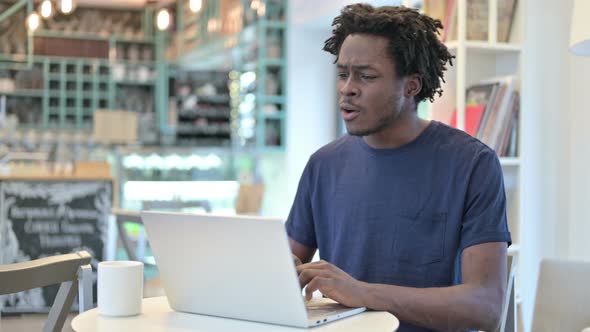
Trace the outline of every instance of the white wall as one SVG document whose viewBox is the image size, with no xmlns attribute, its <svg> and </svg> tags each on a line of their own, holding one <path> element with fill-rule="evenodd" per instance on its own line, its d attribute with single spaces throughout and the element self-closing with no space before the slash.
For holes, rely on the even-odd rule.
<svg viewBox="0 0 590 332">
<path fill-rule="evenodd" d="M 267 153 L 260 156 L 258 160 L 258 166 L 265 186 L 261 210 L 261 215 L 281 218 L 286 219 L 292 198 L 286 189 L 289 183 L 288 179 L 289 175 L 286 168 L 287 162 L 287 156 L 283 153 Z"/>
<path fill-rule="evenodd" d="M 332 56 L 322 50 L 325 41 L 330 35 L 331 18 L 338 14 L 341 7 L 352 2 L 344 0 L 334 1 L 292 0 L 289 4 L 289 12 L 287 36 L 287 97 L 286 152 L 284 156 L 264 156 L 262 162 L 263 172 L 266 176 L 264 180 L 267 185 L 261 214 L 286 218 L 293 202 L 300 176 L 307 161 L 312 153 L 336 137 L 336 119 L 335 70 Z"/>
<path fill-rule="evenodd" d="M 328 1 L 306 0 L 290 0 L 289 5 L 289 19 L 287 55 L 288 60 L 287 83 L 287 107 L 288 111 L 287 124 L 286 175 L 287 179 L 285 199 L 280 202 L 273 198 L 276 211 L 283 211 L 287 215 L 293 200 L 300 176 L 310 155 L 322 146 L 337 137 L 337 104 L 335 82 L 336 74 L 333 56 L 322 50 L 325 40 L 331 35 L 331 21 L 345 5 L 357 2 L 349 0 L 332 0 Z M 366 2 L 377 6 L 387 4 L 400 4 L 402 1 L 371 0 Z"/>
<path fill-rule="evenodd" d="M 540 260 L 547 257 L 590 260 L 590 194 L 590 150 L 587 146 L 590 139 L 590 109 L 587 100 L 590 83 L 590 58 L 575 57 L 568 52 L 569 32 L 573 0 L 556 1 L 548 0 L 528 0 L 525 29 L 526 38 L 525 47 L 524 79 L 526 86 L 523 105 L 529 109 L 523 132 L 524 147 L 527 151 L 522 171 L 524 175 L 525 218 L 526 224 L 524 228 L 521 271 L 523 296 L 528 302 L 524 306 L 525 330 L 529 331 L 533 310 L 534 296 Z"/>
<path fill-rule="evenodd" d="M 332 55 L 322 51 L 325 39 L 329 37 L 330 29 L 309 28 L 306 24 L 292 23 L 289 28 L 288 35 L 288 66 L 287 105 L 288 109 L 287 132 L 287 170 L 288 176 L 289 208 L 295 195 L 297 185 L 301 174 L 309 156 L 319 148 L 335 138 L 336 118 L 337 114 L 336 106 L 335 78 L 336 74 Z"/>
<path fill-rule="evenodd" d="M 561 1 L 541 0 L 533 2 L 528 0 L 525 25 L 525 51 L 523 67 L 523 103 L 525 118 L 523 118 L 523 164 L 522 168 L 524 207 L 524 222 L 522 236 L 521 269 L 521 289 L 523 300 L 523 311 L 525 330 L 530 330 L 539 264 L 542 257 L 557 256 L 563 251 L 563 233 L 567 232 L 568 222 L 567 205 L 562 202 L 567 199 L 567 177 L 565 172 L 569 151 L 569 136 L 567 130 L 569 123 L 568 77 L 567 30 L 567 18 L 568 6 Z"/>
</svg>

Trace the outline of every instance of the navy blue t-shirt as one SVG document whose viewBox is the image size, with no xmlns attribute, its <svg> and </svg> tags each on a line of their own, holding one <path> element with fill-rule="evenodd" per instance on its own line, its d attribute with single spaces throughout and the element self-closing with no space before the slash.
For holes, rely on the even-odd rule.
<svg viewBox="0 0 590 332">
<path fill-rule="evenodd" d="M 501 166 L 495 152 L 476 139 L 461 131 L 432 120 L 425 130 L 414 141 L 394 149 L 375 149 L 367 145 L 361 137 L 346 135 L 323 147 L 311 156 L 301 177 L 296 197 L 286 224 L 287 233 L 293 239 L 309 247 L 318 248 L 321 258 L 339 267 L 356 279 L 371 283 L 378 283 L 412 287 L 444 287 L 461 283 L 460 257 L 463 249 L 473 245 L 489 242 L 512 242 L 506 219 L 506 203 Z M 404 332 L 432 331 L 413 326 L 402 322 L 399 331 Z"/>
</svg>

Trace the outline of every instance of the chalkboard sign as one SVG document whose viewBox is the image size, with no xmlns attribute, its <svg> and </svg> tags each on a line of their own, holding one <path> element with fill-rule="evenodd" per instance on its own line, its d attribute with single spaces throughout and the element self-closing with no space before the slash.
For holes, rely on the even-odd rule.
<svg viewBox="0 0 590 332">
<path fill-rule="evenodd" d="M 7 264 L 19 262 L 81 250 L 86 250 L 93 256 L 92 263 L 95 272 L 98 261 L 102 261 L 104 245 L 106 242 L 108 219 L 111 210 L 112 194 L 112 183 L 108 181 L 2 181 L 0 185 L 0 264 Z M 44 312 L 50 308 L 60 285 L 56 285 L 8 295 L 0 295 L 0 308 L 4 312 Z"/>
</svg>

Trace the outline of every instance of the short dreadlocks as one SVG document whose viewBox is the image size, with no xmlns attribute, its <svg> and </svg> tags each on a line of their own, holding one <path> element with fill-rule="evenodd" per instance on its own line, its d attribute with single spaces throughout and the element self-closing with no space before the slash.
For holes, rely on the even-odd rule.
<svg viewBox="0 0 590 332">
<path fill-rule="evenodd" d="M 334 19 L 332 25 L 333 29 L 331 37 L 325 41 L 324 50 L 336 56 L 336 62 L 341 47 L 347 36 L 355 33 L 375 35 L 384 37 L 389 40 L 389 53 L 394 63 L 398 76 L 403 77 L 417 73 L 422 79 L 422 89 L 415 97 L 415 102 L 418 103 L 426 99 L 433 101 L 435 94 L 442 95 L 441 79 L 444 83 L 444 73 L 447 61 L 451 66 L 454 56 L 450 54 L 447 48 L 436 36 L 443 27 L 440 21 L 421 14 L 415 9 L 392 6 L 374 7 L 368 4 L 353 4 L 343 8 L 340 15 Z"/>
</svg>

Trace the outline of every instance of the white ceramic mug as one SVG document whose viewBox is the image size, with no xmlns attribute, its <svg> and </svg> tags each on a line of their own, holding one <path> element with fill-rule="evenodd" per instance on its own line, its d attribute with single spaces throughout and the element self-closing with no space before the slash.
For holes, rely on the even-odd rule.
<svg viewBox="0 0 590 332">
<path fill-rule="evenodd" d="M 98 263 L 97 298 L 98 296 L 98 311 L 101 315 L 110 316 L 131 316 L 141 313 L 141 306 L 143 295 L 143 263 L 135 261 L 107 261 Z"/>
</svg>

